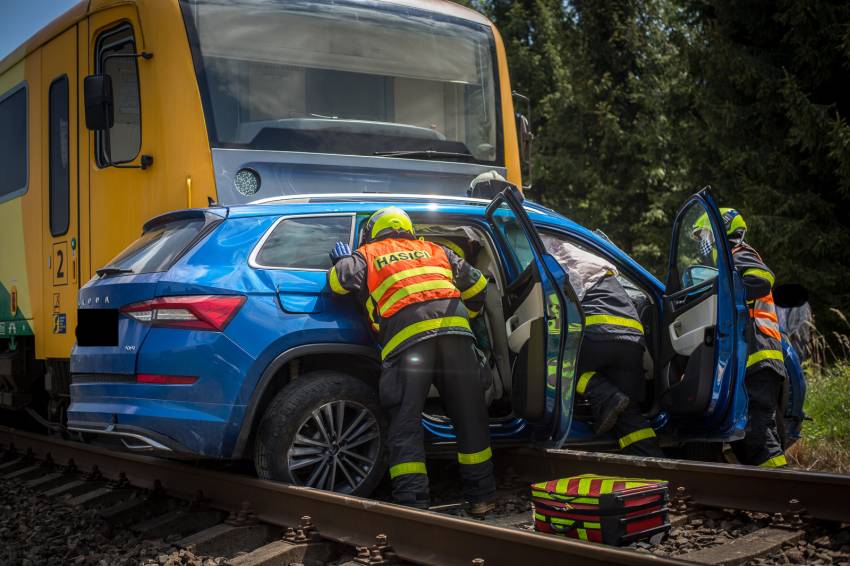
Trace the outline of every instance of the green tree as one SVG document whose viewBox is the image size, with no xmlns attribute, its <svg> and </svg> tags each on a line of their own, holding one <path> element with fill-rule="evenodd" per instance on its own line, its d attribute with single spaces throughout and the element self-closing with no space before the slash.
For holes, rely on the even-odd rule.
<svg viewBox="0 0 850 566">
<path fill-rule="evenodd" d="M 716 187 L 724 204 L 741 209 L 751 229 L 748 238 L 762 253 L 768 264 L 777 272 L 778 281 L 801 282 L 812 291 L 812 305 L 828 327 L 837 322 L 827 310 L 832 306 L 850 312 L 850 285 L 846 284 L 850 261 L 850 128 L 847 122 L 850 105 L 847 95 L 850 58 L 850 4 L 825 0 L 708 0 L 680 2 L 695 38 L 688 50 L 690 75 L 699 88 L 694 92 L 700 127 L 689 146 L 694 176 Z"/>
</svg>

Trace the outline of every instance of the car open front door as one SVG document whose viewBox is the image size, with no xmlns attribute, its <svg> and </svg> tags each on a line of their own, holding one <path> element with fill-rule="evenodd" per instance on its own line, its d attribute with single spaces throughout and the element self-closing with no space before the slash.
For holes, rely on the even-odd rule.
<svg viewBox="0 0 850 566">
<path fill-rule="evenodd" d="M 503 302 L 507 340 L 512 359 L 512 406 L 515 414 L 542 425 L 552 424 L 552 438 L 558 439 L 567 434 L 572 408 L 573 384 L 577 351 L 581 333 L 581 316 L 575 301 L 571 299 L 566 275 L 555 259 L 545 252 L 545 248 L 523 208 L 521 194 L 511 187 L 499 194 L 488 207 L 487 216 L 499 241 L 507 278 L 507 285 Z"/>
<path fill-rule="evenodd" d="M 745 312 L 743 289 L 733 276 L 732 259 L 720 212 L 708 190 L 704 189 L 688 199 L 679 211 L 674 224 L 668 275 L 666 287 L 658 380 L 662 406 L 669 412 L 679 433 L 685 436 L 711 437 L 730 433 L 728 426 L 734 425 L 734 412 L 726 409 L 739 383 L 740 364 Z"/>
</svg>

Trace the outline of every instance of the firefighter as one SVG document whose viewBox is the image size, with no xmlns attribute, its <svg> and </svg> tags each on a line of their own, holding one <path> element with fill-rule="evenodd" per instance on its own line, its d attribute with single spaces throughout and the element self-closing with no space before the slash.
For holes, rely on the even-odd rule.
<svg viewBox="0 0 850 566">
<path fill-rule="evenodd" d="M 565 269 L 585 315 L 584 333 L 579 354 L 576 391 L 590 401 L 594 431 L 598 433 L 613 431 L 622 452 L 633 455 L 663 457 L 655 432 L 646 418 L 641 414 L 638 403 L 644 383 L 643 370 L 643 356 L 645 345 L 643 328 L 633 302 L 617 278 L 618 270 L 613 264 L 569 242 L 544 234 L 543 241 L 547 250 Z"/>
<path fill-rule="evenodd" d="M 776 423 L 775 412 L 786 376 L 777 313 L 772 294 L 775 278 L 756 250 L 744 241 L 747 228 L 744 218 L 736 209 L 722 208 L 721 213 L 732 254 L 733 266 L 743 279 L 749 311 L 749 324 L 746 333 L 748 351 L 745 382 L 749 404 L 749 420 L 745 437 L 731 444 L 734 454 L 741 463 L 766 467 L 782 467 L 787 465 Z M 693 237 L 700 242 L 702 253 L 706 255 L 710 249 L 716 264 L 716 254 L 713 243 L 713 234 L 707 214 L 703 214 L 694 224 Z"/>
<path fill-rule="evenodd" d="M 338 242 L 330 255 L 334 265 L 329 274 L 329 284 L 334 293 L 341 295 L 353 294 L 364 307 L 381 346 L 382 367 L 379 388 L 380 399 L 390 418 L 388 435 L 390 472 L 395 503 L 426 509 L 429 504 L 429 488 L 421 422 L 421 415 L 431 384 L 436 386 L 457 434 L 457 452 L 463 488 L 471 514 L 480 515 L 492 510 L 495 488 L 489 434 L 489 421 L 469 319 L 482 311 L 487 282 L 485 277 L 451 250 L 437 244 L 417 239 L 410 217 L 400 208 L 388 207 L 375 212 L 366 223 L 364 242 L 353 254 L 347 244 Z"/>
</svg>

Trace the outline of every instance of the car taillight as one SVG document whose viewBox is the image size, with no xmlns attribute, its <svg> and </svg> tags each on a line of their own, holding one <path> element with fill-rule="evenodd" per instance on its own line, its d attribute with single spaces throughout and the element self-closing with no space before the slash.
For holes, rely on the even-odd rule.
<svg viewBox="0 0 850 566">
<path fill-rule="evenodd" d="M 194 295 L 186 296 L 162 297 L 121 307 L 120 312 L 140 322 L 157 326 L 200 330 L 221 331 L 233 317 L 245 300 L 245 296 L 221 295 Z"/>
</svg>

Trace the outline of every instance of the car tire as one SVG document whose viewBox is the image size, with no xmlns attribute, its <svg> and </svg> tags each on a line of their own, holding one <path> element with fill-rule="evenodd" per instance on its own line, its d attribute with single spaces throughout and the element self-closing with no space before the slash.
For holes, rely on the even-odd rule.
<svg viewBox="0 0 850 566">
<path fill-rule="evenodd" d="M 376 389 L 359 379 L 338 372 L 320 371 L 305 374 L 285 386 L 274 398 L 264 413 L 258 428 L 254 445 L 254 461 L 257 474 L 261 478 L 360 496 L 368 496 L 381 481 L 386 470 L 386 422 L 381 410 Z"/>
</svg>

